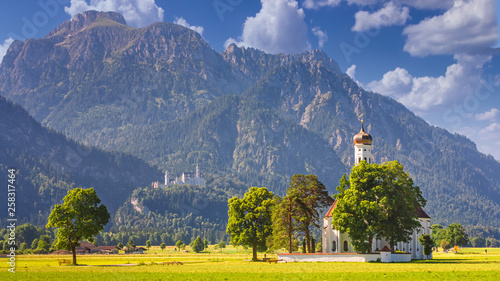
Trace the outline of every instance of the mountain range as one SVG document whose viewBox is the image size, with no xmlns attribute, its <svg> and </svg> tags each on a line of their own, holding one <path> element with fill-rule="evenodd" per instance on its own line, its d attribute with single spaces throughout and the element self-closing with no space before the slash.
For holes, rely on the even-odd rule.
<svg viewBox="0 0 500 281">
<path fill-rule="evenodd" d="M 316 174 L 333 195 L 342 173 L 348 173 L 354 163 L 352 137 L 359 131 L 361 120 L 365 121 L 365 129 L 373 136 L 374 156 L 376 162 L 399 160 L 420 187 L 428 203 L 425 209 L 435 223 L 449 224 L 455 222 L 466 224 L 500 226 L 500 164 L 492 157 L 480 153 L 473 142 L 464 137 L 430 125 L 399 103 L 388 97 L 362 89 L 349 77 L 341 71 L 337 63 L 320 50 L 291 55 L 271 55 L 255 49 L 232 45 L 219 54 L 195 31 L 170 23 L 156 23 L 143 28 L 128 27 L 122 15 L 111 12 L 87 11 L 63 23 L 44 38 L 13 42 L 0 66 L 0 94 L 23 107 L 34 119 L 50 129 L 43 128 L 14 105 L 2 100 L 2 106 L 12 108 L 36 129 L 27 134 L 17 131 L 27 126 L 16 119 L 8 120 L 10 127 L 2 128 L 2 138 L 12 135 L 25 138 L 25 142 L 2 142 L 1 166 L 18 165 L 29 170 L 41 164 L 22 166 L 19 151 L 26 151 L 38 159 L 54 159 L 43 153 L 50 147 L 61 147 L 50 140 L 64 137 L 55 130 L 76 141 L 65 140 L 75 146 L 90 147 L 107 159 L 113 155 L 130 159 L 125 167 L 98 161 L 89 163 L 89 170 L 105 165 L 107 169 L 98 180 L 104 201 L 115 200 L 113 211 L 120 206 L 119 201 L 126 205 L 141 192 L 129 197 L 137 186 L 145 188 L 152 181 L 161 179 L 158 170 L 167 170 L 173 175 L 192 170 L 198 163 L 205 174 L 218 179 L 227 178 L 239 186 L 226 196 L 242 193 L 240 183 L 250 186 L 267 186 L 278 195 L 283 195 L 293 173 Z M 107 198 L 119 191 L 112 184 L 106 192 L 106 181 L 123 178 L 122 173 L 136 177 L 117 198 Z M 66 173 L 69 185 L 86 181 L 88 174 Z M 36 146 L 38 135 L 45 136 L 43 152 Z M 141 212 L 145 208 L 128 207 L 127 212 Z M 35 192 L 38 186 L 33 182 L 30 187 Z M 148 199 L 143 204 L 157 204 Z M 50 190 L 58 189 L 49 185 Z"/>
</svg>

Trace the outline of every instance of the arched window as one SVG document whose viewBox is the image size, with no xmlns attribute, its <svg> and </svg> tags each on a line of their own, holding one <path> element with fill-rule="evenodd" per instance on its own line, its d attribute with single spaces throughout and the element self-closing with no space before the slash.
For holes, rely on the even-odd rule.
<svg viewBox="0 0 500 281">
<path fill-rule="evenodd" d="M 358 163 L 362 162 L 361 161 L 361 158 L 362 157 L 358 158 Z"/>
<path fill-rule="evenodd" d="M 364 161 L 367 161 L 367 158 L 365 156 Z"/>
<path fill-rule="evenodd" d="M 349 250 L 348 246 L 348 242 L 346 241 L 344 241 L 344 252 L 348 252 Z"/>
<path fill-rule="evenodd" d="M 336 242 L 335 239 L 332 243 L 332 252 L 336 252 L 337 248 L 336 250 Z"/>
</svg>

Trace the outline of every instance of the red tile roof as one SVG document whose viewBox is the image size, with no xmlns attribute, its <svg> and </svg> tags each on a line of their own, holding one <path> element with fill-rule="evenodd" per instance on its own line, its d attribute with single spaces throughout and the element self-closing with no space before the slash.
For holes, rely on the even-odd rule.
<svg viewBox="0 0 500 281">
<path fill-rule="evenodd" d="M 388 246 L 384 246 L 381 250 L 378 251 L 381 252 L 391 252 L 391 250 L 392 249 L 388 248 Z"/>
<path fill-rule="evenodd" d="M 335 199 L 331 207 L 329 208 L 324 217 L 326 218 L 328 217 L 332 217 L 332 214 L 333 208 L 334 210 L 337 204 L 337 200 Z"/>
<path fill-rule="evenodd" d="M 91 243 L 83 242 L 81 243 L 80 244 L 80 248 L 87 248 L 92 249 L 97 248 L 96 246 Z"/>
<path fill-rule="evenodd" d="M 430 217 L 421 207 L 417 207 L 416 210 L 418 219 L 419 218 L 430 218 Z"/>
</svg>

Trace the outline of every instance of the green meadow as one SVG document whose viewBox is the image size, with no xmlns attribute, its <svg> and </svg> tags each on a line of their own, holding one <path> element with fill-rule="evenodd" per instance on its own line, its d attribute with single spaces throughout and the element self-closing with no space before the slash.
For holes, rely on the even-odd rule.
<svg viewBox="0 0 500 281">
<path fill-rule="evenodd" d="M 228 247 L 220 252 L 214 251 L 212 246 L 207 252 L 197 253 L 178 253 L 168 246 L 163 252 L 157 247 L 152 247 L 148 253 L 132 255 L 125 254 L 109 255 L 77 255 L 79 266 L 59 265 L 59 261 L 72 259 L 71 255 L 21 255 L 16 257 L 16 274 L 7 271 L 8 267 L 7 258 L 0 258 L 0 280 L 150 280 L 333 280 L 492 280 L 499 280 L 500 272 L 500 248 L 487 248 L 487 255 L 484 248 L 464 248 L 455 253 L 434 253 L 434 259 L 407 263 L 396 263 L 390 264 L 374 263 L 272 263 L 247 261 L 252 257 L 250 251 Z M 183 265 L 163 265 L 162 262 L 181 261 Z M 276 254 L 267 254 L 267 257 L 275 258 Z M 261 259 L 265 254 L 258 254 Z"/>
</svg>

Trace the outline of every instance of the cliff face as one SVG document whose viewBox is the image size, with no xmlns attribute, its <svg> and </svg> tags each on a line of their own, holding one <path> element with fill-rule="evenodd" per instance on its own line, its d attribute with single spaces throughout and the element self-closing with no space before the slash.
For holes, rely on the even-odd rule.
<svg viewBox="0 0 500 281">
<path fill-rule="evenodd" d="M 361 118 L 365 120 L 365 127 L 374 138 L 374 157 L 377 162 L 399 160 L 419 185 L 428 201 L 427 211 L 437 223 L 455 222 L 498 225 L 500 218 L 500 164 L 491 157 L 481 154 L 470 140 L 429 125 L 394 100 L 362 89 L 339 69 L 338 65 L 323 52 L 318 50 L 294 55 L 272 55 L 250 48 L 239 48 L 233 45 L 219 55 L 196 32 L 174 24 L 158 23 L 139 29 L 128 27 L 120 14 L 90 11 L 76 16 L 55 29 L 43 39 L 13 42 L 0 67 L 0 94 L 22 105 L 36 120 L 79 141 L 105 149 L 129 152 L 163 169 L 168 168 L 173 171 L 192 168 L 197 162 L 210 173 L 237 178 L 249 185 L 268 186 L 280 193 L 287 188 L 289 178 L 295 173 L 316 173 L 333 193 L 341 174 L 349 170 L 353 163 L 352 136 L 358 132 Z"/>
</svg>

